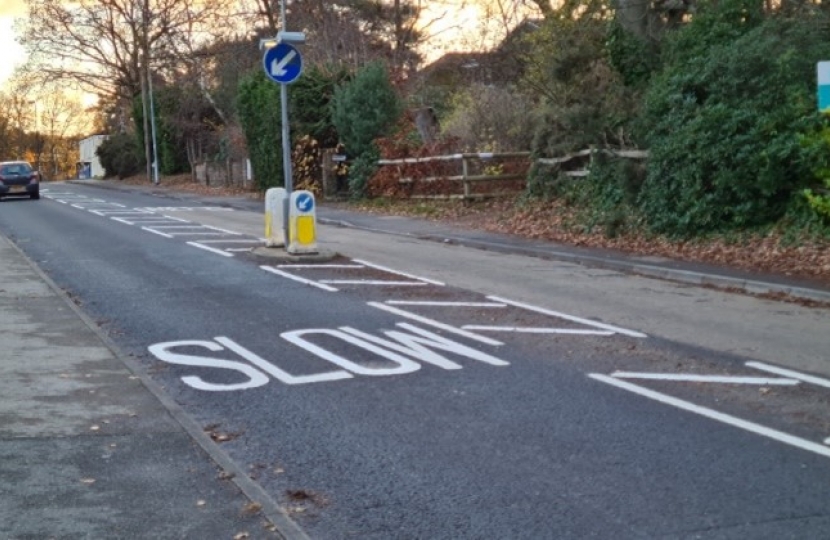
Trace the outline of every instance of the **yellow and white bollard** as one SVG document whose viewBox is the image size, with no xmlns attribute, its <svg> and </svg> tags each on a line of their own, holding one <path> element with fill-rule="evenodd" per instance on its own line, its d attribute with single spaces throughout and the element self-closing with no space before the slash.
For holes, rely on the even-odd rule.
<svg viewBox="0 0 830 540">
<path fill-rule="evenodd" d="M 287 251 L 292 254 L 313 253 L 318 253 L 316 233 L 316 206 L 313 193 L 306 190 L 300 190 L 291 193 L 289 200 L 289 241 Z"/>
<path fill-rule="evenodd" d="M 285 224 L 285 201 L 287 197 L 287 191 L 283 188 L 279 187 L 267 189 L 265 197 L 265 231 L 266 247 L 283 247 L 286 245 Z"/>
</svg>

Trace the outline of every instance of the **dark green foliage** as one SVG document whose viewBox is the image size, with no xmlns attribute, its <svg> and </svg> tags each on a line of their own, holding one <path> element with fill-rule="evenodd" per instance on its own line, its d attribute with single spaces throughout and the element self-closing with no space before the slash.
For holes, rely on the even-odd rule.
<svg viewBox="0 0 830 540">
<path fill-rule="evenodd" d="M 606 44 L 606 48 L 610 63 L 619 74 L 626 85 L 637 87 L 641 87 L 648 83 L 652 75 L 659 67 L 660 59 L 659 48 L 657 44 L 640 38 L 624 29 L 616 20 L 611 23 Z"/>
<path fill-rule="evenodd" d="M 156 128 L 156 141 L 159 164 L 159 172 L 163 175 L 172 175 L 186 172 L 190 170 L 186 152 L 186 143 L 176 127 L 176 117 L 182 105 L 183 97 L 181 88 L 176 86 L 170 86 L 155 89 L 153 93 L 153 106 L 155 114 Z M 140 148 L 144 148 L 144 117 L 142 103 L 139 95 L 134 98 L 133 112 L 136 129 L 136 135 Z M 153 129 L 148 122 L 148 129 Z"/>
<path fill-rule="evenodd" d="M 332 119 L 332 102 L 337 86 L 344 83 L 348 80 L 348 73 L 343 69 L 332 68 L 326 69 L 317 66 L 313 66 L 304 71 L 302 75 L 296 82 L 289 86 L 289 100 L 291 115 L 292 138 L 296 140 L 303 136 L 308 135 L 320 143 L 323 148 L 333 148 L 338 142 L 337 132 Z"/>
<path fill-rule="evenodd" d="M 382 64 L 376 62 L 366 66 L 357 73 L 352 81 L 337 87 L 332 104 L 332 119 L 342 142 L 344 143 L 350 156 L 359 156 L 372 150 L 374 140 L 388 132 L 395 124 L 402 113 L 402 105 L 390 81 L 387 71 Z"/>
<path fill-rule="evenodd" d="M 261 69 L 252 72 L 240 82 L 237 103 L 237 109 L 246 140 L 256 183 L 259 190 L 264 191 L 271 187 L 284 186 L 283 160 L 281 128 L 281 110 L 279 86 L 267 78 Z"/>
<path fill-rule="evenodd" d="M 378 168 L 377 162 L 380 158 L 380 153 L 376 145 L 370 144 L 369 148 L 366 150 L 355 159 L 349 168 L 348 174 L 349 190 L 350 197 L 354 199 L 360 199 L 365 197 L 368 183 Z"/>
<path fill-rule="evenodd" d="M 108 177 L 116 176 L 120 179 L 136 174 L 144 164 L 141 147 L 136 145 L 135 137 L 122 133 L 108 137 L 96 150 L 96 154 L 105 170 L 105 175 Z"/>
<path fill-rule="evenodd" d="M 698 17 L 671 43 L 670 64 L 653 83 L 648 94 L 643 117 L 644 136 L 651 151 L 648 175 L 638 201 L 650 227 L 659 232 L 685 236 L 712 231 L 752 227 L 774 222 L 785 214 L 795 192 L 800 192 L 811 179 L 813 167 L 825 149 L 815 144 L 803 144 L 801 134 L 814 130 L 818 119 L 815 103 L 815 61 L 830 57 L 830 46 L 826 32 L 817 21 L 773 18 L 760 22 L 757 1 L 727 0 L 716 10 Z"/>
</svg>

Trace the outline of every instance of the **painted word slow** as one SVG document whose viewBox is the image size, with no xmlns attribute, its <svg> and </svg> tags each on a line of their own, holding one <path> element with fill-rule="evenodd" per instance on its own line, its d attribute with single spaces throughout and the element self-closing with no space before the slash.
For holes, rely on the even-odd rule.
<svg viewBox="0 0 830 540">
<path fill-rule="evenodd" d="M 349 379 L 355 376 L 387 376 L 407 374 L 420 370 L 423 364 L 428 364 L 447 370 L 463 369 L 455 360 L 464 358 L 494 366 L 508 366 L 508 362 L 408 323 L 397 323 L 398 329 L 383 331 L 383 336 L 374 335 L 346 326 L 335 329 L 304 329 L 285 332 L 280 335 L 282 339 L 339 368 L 311 374 L 295 375 L 290 373 L 226 337 L 216 337 L 213 341 L 189 340 L 160 343 L 148 347 L 149 352 L 161 361 L 176 365 L 234 371 L 242 378 L 242 382 L 226 383 L 209 382 L 197 375 L 182 376 L 180 380 L 193 388 L 205 391 L 231 391 L 255 388 L 268 384 L 271 378 L 288 385 L 295 385 Z M 387 361 L 382 367 L 374 367 L 353 361 L 315 342 L 315 338 L 327 338 L 327 343 L 332 343 L 332 338 L 350 346 L 356 347 Z M 176 350 L 200 348 L 215 353 L 229 351 L 245 361 L 194 355 Z"/>
</svg>

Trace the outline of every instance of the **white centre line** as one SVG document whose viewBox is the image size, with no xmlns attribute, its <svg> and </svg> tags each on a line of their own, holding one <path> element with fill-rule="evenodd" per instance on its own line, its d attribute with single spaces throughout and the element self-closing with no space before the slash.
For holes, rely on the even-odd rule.
<svg viewBox="0 0 830 540">
<path fill-rule="evenodd" d="M 453 333 L 490 345 L 501 346 L 502 342 L 455 327 L 400 309 L 377 302 L 368 302 L 367 305 L 407 318 L 442 329 L 449 332 Z"/>
<path fill-rule="evenodd" d="M 319 268 L 324 269 L 361 269 L 366 267 L 364 265 L 350 264 L 285 264 L 276 265 L 279 268 L 286 268 L 309 269 L 315 269 Z"/>
<path fill-rule="evenodd" d="M 648 336 L 642 333 L 582 318 L 569 315 L 564 313 L 558 312 L 527 304 L 510 300 L 495 296 L 486 297 L 491 300 L 522 308 L 554 317 L 556 317 L 594 327 L 634 337 L 645 338 Z"/>
<path fill-rule="evenodd" d="M 425 286 L 430 284 L 419 281 L 396 281 L 374 280 L 319 280 L 320 283 L 323 283 L 335 285 L 357 285 L 380 286 Z"/>
<path fill-rule="evenodd" d="M 298 282 L 317 287 L 330 292 L 336 292 L 339 290 L 333 287 L 297 276 L 287 272 L 285 272 L 274 267 L 266 266 L 260 266 L 260 268 L 264 270 Z"/>
<path fill-rule="evenodd" d="M 616 371 L 610 375 L 615 378 L 630 379 L 657 380 L 667 381 L 690 382 L 721 383 L 730 384 L 771 385 L 793 386 L 799 384 L 799 381 L 791 378 L 778 378 L 731 376 L 707 375 L 668 373 L 654 373 L 626 372 Z"/>
<path fill-rule="evenodd" d="M 207 246 L 201 244 L 197 242 L 186 242 L 187 244 L 207 251 L 227 257 L 232 257 L 234 256 L 230 253 Z"/>
<path fill-rule="evenodd" d="M 360 264 L 379 270 L 424 282 L 440 286 L 446 285 L 442 282 L 429 279 L 402 272 L 366 261 L 365 260 L 353 259 L 354 262 Z"/>
<path fill-rule="evenodd" d="M 420 301 L 398 300 L 388 300 L 384 302 L 389 305 L 402 305 L 417 306 L 440 307 L 466 307 L 473 308 L 482 307 L 503 308 L 508 306 L 502 303 L 488 302 L 466 302 L 434 301 Z"/>
<path fill-rule="evenodd" d="M 581 335 L 594 335 L 607 336 L 614 335 L 615 332 L 607 330 L 568 329 L 537 327 L 521 327 L 499 326 L 473 325 L 465 325 L 461 328 L 468 330 L 498 332 L 527 333 L 532 334 L 558 334 Z"/>
<path fill-rule="evenodd" d="M 624 381 L 600 374 L 590 373 L 588 377 L 651 399 L 745 430 L 826 457 L 830 457 L 830 449 L 826 446 L 751 422 L 711 409 L 704 407 Z"/>
<path fill-rule="evenodd" d="M 750 361 L 745 363 L 746 366 L 791 378 L 830 389 L 830 380 L 800 373 L 796 371 L 782 368 L 760 362 Z"/>
</svg>

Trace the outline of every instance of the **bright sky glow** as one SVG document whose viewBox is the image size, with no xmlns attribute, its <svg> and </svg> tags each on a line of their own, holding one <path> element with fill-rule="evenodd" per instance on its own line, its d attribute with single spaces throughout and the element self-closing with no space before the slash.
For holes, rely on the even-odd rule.
<svg viewBox="0 0 830 540">
<path fill-rule="evenodd" d="M 22 64 L 25 60 L 25 54 L 21 45 L 16 41 L 13 26 L 15 17 L 21 17 L 25 15 L 25 3 L 21 0 L 0 0 L 0 51 L 2 51 L 2 61 L 0 61 L 0 88 L 4 84 L 11 75 L 17 65 Z"/>
</svg>

